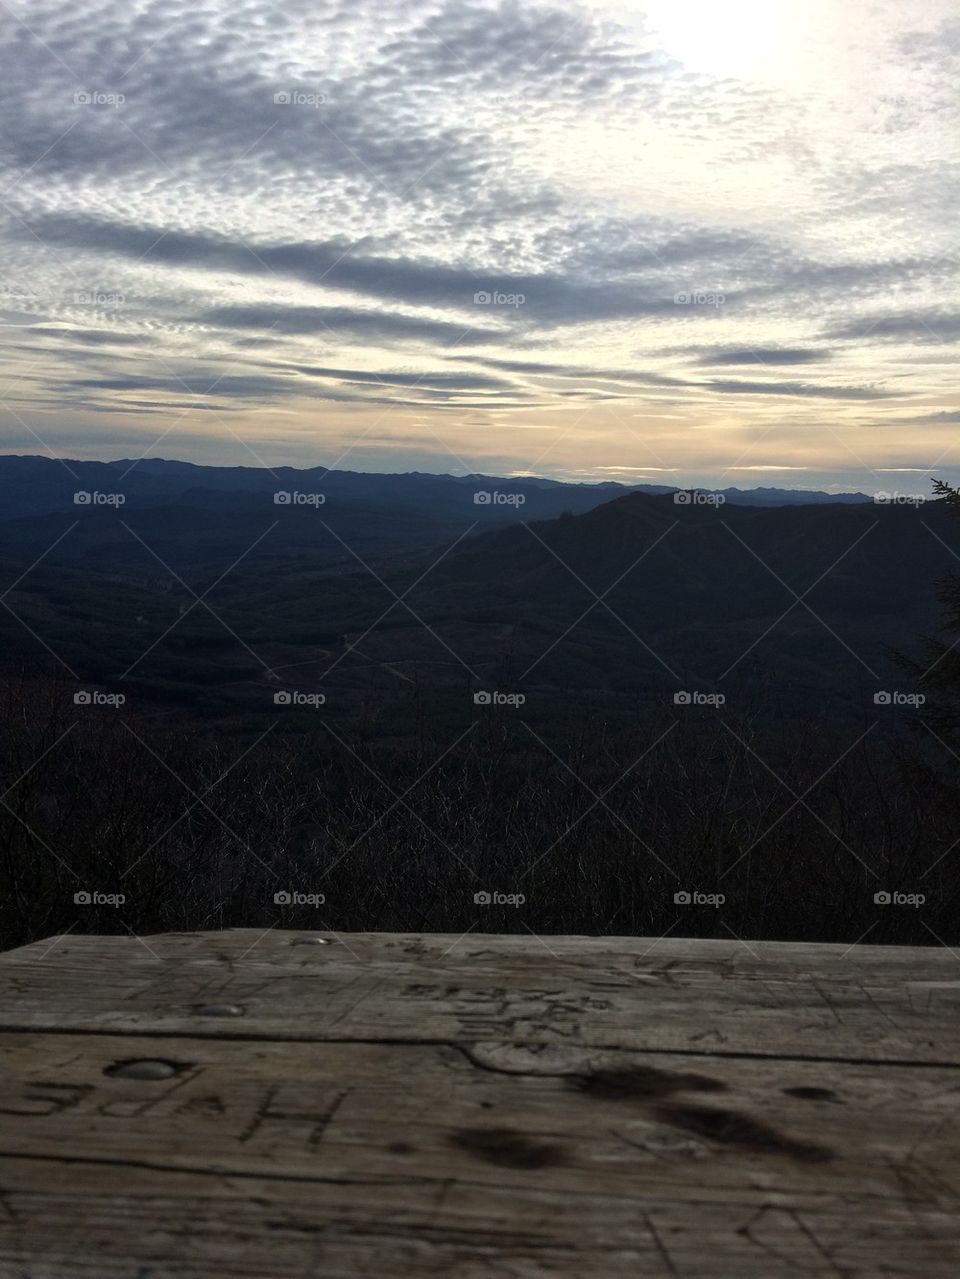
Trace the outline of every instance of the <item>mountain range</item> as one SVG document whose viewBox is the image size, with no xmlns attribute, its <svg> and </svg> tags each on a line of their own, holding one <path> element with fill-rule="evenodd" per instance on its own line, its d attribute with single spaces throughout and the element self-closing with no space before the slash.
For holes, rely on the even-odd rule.
<svg viewBox="0 0 960 1279">
<path fill-rule="evenodd" d="M 397 507 L 409 505 L 439 513 L 460 513 L 482 505 L 473 501 L 475 492 L 523 497 L 523 502 L 492 502 L 486 515 L 507 522 L 520 518 L 549 518 L 565 512 L 578 513 L 630 492 L 661 494 L 675 492 L 677 485 L 625 485 L 617 482 L 575 483 L 528 476 L 499 477 L 479 474 L 460 476 L 421 473 L 381 474 L 311 468 L 216 467 L 156 458 L 95 462 L 34 456 L 0 455 L 0 519 L 43 514 L 73 509 L 77 492 L 121 494 L 126 504 L 139 506 L 173 502 L 201 503 L 205 493 L 232 494 L 272 494 L 279 491 L 323 494 L 326 499 Z M 869 502 L 872 498 L 862 493 L 827 494 L 823 492 L 762 487 L 748 490 L 728 487 L 711 490 L 733 504 L 767 506 Z"/>
<path fill-rule="evenodd" d="M 125 689 L 145 706 L 177 706 L 215 720 L 252 725 L 274 710 L 273 694 L 284 688 L 324 693 L 328 714 L 402 739 L 415 702 L 453 725 L 476 713 L 475 693 L 522 694 L 530 719 L 592 715 L 622 720 L 642 707 L 671 708 L 675 693 L 738 699 L 791 715 L 863 717 L 896 675 L 888 654 L 937 627 L 936 579 L 955 566 L 955 529 L 941 503 L 878 506 L 862 495 L 803 494 L 757 489 L 748 502 L 604 485 L 568 485 L 543 480 L 198 467 L 185 463 L 65 463 L 39 458 L 0 458 L 0 564 L 6 607 L 0 618 L 1 666 L 68 670 L 72 680 Z"/>
</svg>

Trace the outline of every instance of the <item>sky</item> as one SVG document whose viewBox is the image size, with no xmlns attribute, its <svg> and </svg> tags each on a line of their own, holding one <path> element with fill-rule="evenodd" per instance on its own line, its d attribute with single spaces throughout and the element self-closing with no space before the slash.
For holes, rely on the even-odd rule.
<svg viewBox="0 0 960 1279">
<path fill-rule="evenodd" d="M 960 333 L 957 281 L 960 12 L 953 0 L 587 0 L 583 3 L 357 0 L 0 0 L 0 451 L 102 460 L 151 456 L 227 465 L 322 465 L 356 470 L 543 475 L 560 479 L 929 493 L 929 477 L 960 478 L 953 359 Z"/>
</svg>

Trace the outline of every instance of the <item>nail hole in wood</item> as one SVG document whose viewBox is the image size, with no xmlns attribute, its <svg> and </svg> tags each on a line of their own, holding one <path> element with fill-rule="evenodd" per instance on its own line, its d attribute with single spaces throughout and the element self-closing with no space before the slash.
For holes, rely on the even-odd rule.
<svg viewBox="0 0 960 1279">
<path fill-rule="evenodd" d="M 238 1004 L 224 1003 L 212 1003 L 197 1007 L 195 1011 L 199 1016 L 216 1017 L 238 1017 L 244 1015 L 245 1009 Z"/>
<path fill-rule="evenodd" d="M 141 1080 L 164 1080 L 175 1076 L 189 1068 L 190 1063 L 185 1063 L 159 1059 L 128 1059 L 116 1062 L 105 1068 L 103 1073 L 111 1077 Z"/>
</svg>

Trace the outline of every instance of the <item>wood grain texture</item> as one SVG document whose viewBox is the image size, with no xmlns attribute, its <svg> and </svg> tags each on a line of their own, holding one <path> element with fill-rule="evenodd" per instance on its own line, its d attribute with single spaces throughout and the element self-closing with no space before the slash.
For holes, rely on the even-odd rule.
<svg viewBox="0 0 960 1279">
<path fill-rule="evenodd" d="M 960 1271 L 960 1073 L 957 1008 L 960 964 L 948 951 L 671 940 L 302 934 L 238 932 L 216 934 L 51 939 L 0 957 L 0 1276 L 21 1279 L 223 1279 L 326 1276 L 602 1277 L 956 1276 Z"/>
<path fill-rule="evenodd" d="M 153 937 L 76 937 L 40 942 L 6 955 L 0 964 L 0 1028 L 246 1036 L 271 1040 L 410 1039 L 438 1042 L 498 1039 L 653 1050 L 960 1063 L 960 961 L 946 948 L 895 948 L 614 938 L 349 934 L 236 931 Z M 230 1002 L 243 1008 L 242 1019 L 202 1016 L 203 1007 Z"/>
</svg>

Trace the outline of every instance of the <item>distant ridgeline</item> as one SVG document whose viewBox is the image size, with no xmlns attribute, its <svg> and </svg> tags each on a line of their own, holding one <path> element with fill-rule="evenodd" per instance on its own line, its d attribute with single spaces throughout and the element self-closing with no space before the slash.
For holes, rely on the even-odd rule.
<svg viewBox="0 0 960 1279">
<path fill-rule="evenodd" d="M 376 734 L 402 740 L 422 716 L 453 727 L 478 712 L 499 714 L 521 706 L 531 722 L 582 720 L 585 714 L 626 724 L 645 714 L 702 714 L 721 707 L 771 718 L 826 714 L 856 720 L 873 711 L 875 694 L 899 691 L 888 653 L 937 625 L 934 579 L 950 568 L 957 534 L 938 503 L 875 502 L 856 494 L 629 489 L 617 484 L 569 485 L 546 480 L 202 467 L 166 461 L 96 463 L 0 457 L 0 565 L 6 582 L 17 582 L 0 619 L 3 670 L 72 671 L 82 683 L 124 691 L 130 707 L 162 707 L 251 728 L 274 713 L 276 692 L 323 693 L 323 702 L 289 699 L 281 730 L 302 731 L 319 705 L 332 724 L 362 718 Z"/>
</svg>

